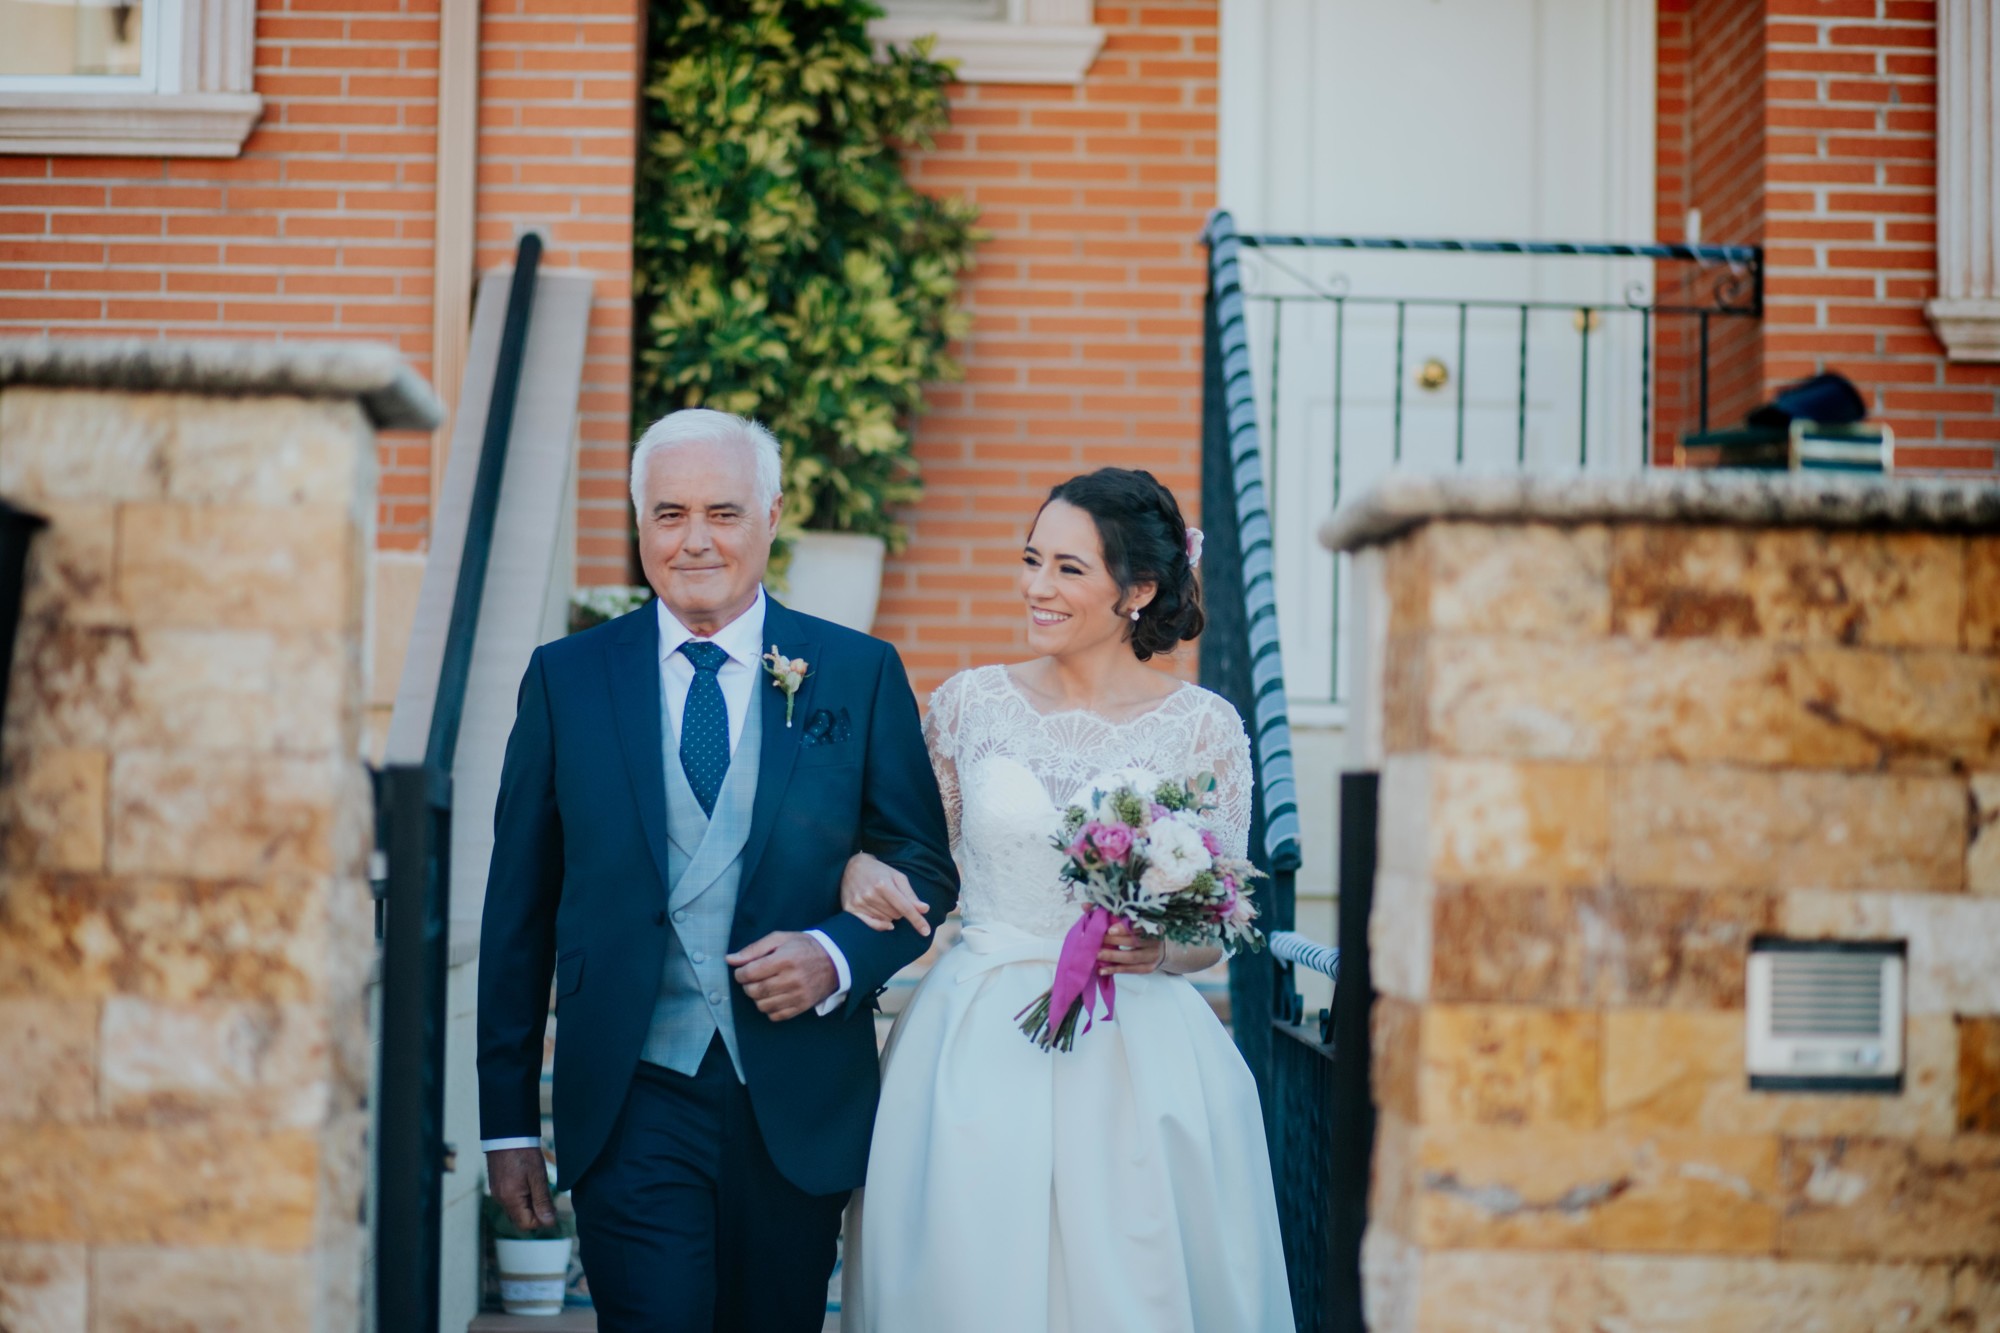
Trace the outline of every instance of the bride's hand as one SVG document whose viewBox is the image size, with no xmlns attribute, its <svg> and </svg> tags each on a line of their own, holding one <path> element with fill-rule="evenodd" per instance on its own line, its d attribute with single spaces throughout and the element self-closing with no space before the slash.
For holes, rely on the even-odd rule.
<svg viewBox="0 0 2000 1333">
<path fill-rule="evenodd" d="M 926 916 L 928 905 L 920 901 L 903 873 L 864 852 L 855 854 L 844 869 L 841 885 L 842 908 L 877 931 L 891 931 L 899 919 L 908 919 L 921 936 L 928 937 L 933 932 Z"/>
<path fill-rule="evenodd" d="M 1114 923 L 1105 933 L 1098 957 L 1100 975 L 1109 976 L 1150 973 L 1160 969 L 1164 961 L 1164 943 L 1160 938 L 1141 935 L 1125 925 Z"/>
</svg>

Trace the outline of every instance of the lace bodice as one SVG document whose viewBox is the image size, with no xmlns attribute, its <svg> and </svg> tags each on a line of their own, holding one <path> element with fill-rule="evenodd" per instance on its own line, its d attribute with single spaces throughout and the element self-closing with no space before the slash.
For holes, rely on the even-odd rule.
<svg viewBox="0 0 2000 1333">
<path fill-rule="evenodd" d="M 1218 805 L 1208 821 L 1229 855 L 1245 855 L 1251 810 L 1252 775 L 1248 738 L 1234 709 L 1223 698 L 1197 686 L 1184 686 L 1148 712 L 1117 723 L 1083 710 L 1039 713 L 1000 665 L 963 672 L 947 680 L 933 695 L 925 723 L 926 741 L 947 811 L 953 853 L 961 874 L 960 908 L 967 926 L 999 922 L 1045 936 L 1062 936 L 1079 911 L 1068 901 L 1058 874 L 1062 855 L 1052 844 L 1062 810 L 1090 780 L 1111 771 L 1137 767 L 1167 780 L 1211 772 L 1218 781 Z"/>
</svg>

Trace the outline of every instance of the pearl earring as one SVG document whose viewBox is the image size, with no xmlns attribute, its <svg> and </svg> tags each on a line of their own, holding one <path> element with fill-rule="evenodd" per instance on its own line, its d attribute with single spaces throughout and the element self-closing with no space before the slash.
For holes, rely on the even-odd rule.
<svg viewBox="0 0 2000 1333">
<path fill-rule="evenodd" d="M 1135 623 L 1139 621 L 1141 614 L 1140 608 L 1134 608 L 1130 613 L 1130 619 Z"/>
</svg>

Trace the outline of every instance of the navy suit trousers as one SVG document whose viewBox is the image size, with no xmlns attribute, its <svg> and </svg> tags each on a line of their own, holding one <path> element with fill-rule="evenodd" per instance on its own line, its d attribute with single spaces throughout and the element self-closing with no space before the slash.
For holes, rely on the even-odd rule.
<svg viewBox="0 0 2000 1333">
<path fill-rule="evenodd" d="M 602 1333 L 816 1333 L 821 1327 L 847 1192 L 811 1196 L 790 1183 L 771 1162 L 748 1097 L 718 1037 L 693 1077 L 641 1062 L 604 1149 L 573 1189 L 581 1253 Z"/>
</svg>

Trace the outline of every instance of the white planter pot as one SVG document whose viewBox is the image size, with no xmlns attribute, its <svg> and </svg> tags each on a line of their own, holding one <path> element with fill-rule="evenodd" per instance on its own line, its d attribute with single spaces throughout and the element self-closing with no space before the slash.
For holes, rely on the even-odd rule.
<svg viewBox="0 0 2000 1333">
<path fill-rule="evenodd" d="M 886 546 L 880 538 L 856 534 L 808 532 L 796 537 L 788 577 L 788 587 L 781 599 L 787 607 L 866 633 L 872 629 L 880 594 Z"/>
<path fill-rule="evenodd" d="M 572 1243 L 570 1238 L 543 1240 L 495 1239 L 502 1302 L 507 1314 L 540 1316 L 559 1314 L 563 1307 L 565 1283 Z"/>
</svg>

